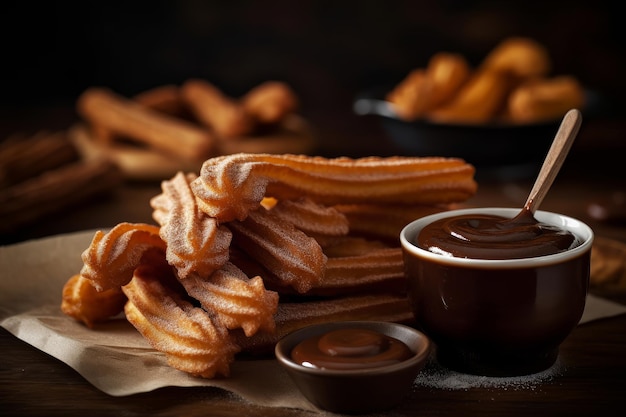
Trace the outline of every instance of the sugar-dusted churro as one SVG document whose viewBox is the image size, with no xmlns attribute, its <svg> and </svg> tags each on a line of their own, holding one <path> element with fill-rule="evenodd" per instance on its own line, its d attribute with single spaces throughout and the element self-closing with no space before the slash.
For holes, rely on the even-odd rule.
<svg viewBox="0 0 626 417">
<path fill-rule="evenodd" d="M 195 198 L 190 189 L 189 183 L 196 178 L 196 174 L 190 173 L 186 175 L 180 172 L 171 179 L 161 183 L 162 193 L 153 198 L 150 203 L 154 210 L 153 217 L 161 226 L 159 234 L 167 246 L 166 253 L 168 262 L 176 268 L 180 278 L 184 279 L 193 273 L 206 278 L 226 263 L 232 236 L 230 230 L 199 210 Z"/>
<path fill-rule="evenodd" d="M 374 201 L 383 204 L 420 204 L 447 203 L 465 200 L 475 192 L 477 185 L 473 178 L 474 167 L 461 159 L 436 157 L 367 157 L 358 159 L 313 157 L 301 155 L 236 154 L 209 159 L 204 163 L 199 177 L 190 184 L 202 211 L 222 222 L 234 219 L 244 219 L 249 211 L 257 208 L 264 196 L 272 196 L 280 200 L 307 197 L 322 204 L 362 203 Z"/>
<path fill-rule="evenodd" d="M 128 283 L 132 278 L 134 270 L 140 265 L 150 263 L 165 264 L 166 243 L 159 237 L 159 226 L 140 223 L 130 223 L 124 222 L 117 225 L 107 232 L 97 231 L 94 236 L 89 246 L 82 254 L 83 265 L 80 274 L 91 281 L 94 286 L 100 291 L 122 286 Z"/>
<path fill-rule="evenodd" d="M 271 208 L 271 212 L 276 216 L 284 221 L 292 224 L 298 229 L 313 237 L 322 236 L 342 236 L 348 234 L 349 230 L 349 224 L 346 216 L 334 208 L 318 204 L 307 198 L 303 198 L 295 200 L 280 200 Z"/>
<path fill-rule="evenodd" d="M 199 301 L 204 309 L 215 314 L 216 318 L 228 329 L 241 328 L 247 336 L 251 336 L 259 330 L 273 332 L 275 327 L 274 320 L 279 298 L 276 292 L 266 290 L 263 280 L 260 276 L 250 278 L 234 264 L 228 262 L 209 277 L 203 278 L 197 275 L 193 275 L 181 281 L 188 294 Z"/>
<path fill-rule="evenodd" d="M 230 372 L 230 365 L 239 349 L 233 342 L 226 328 L 208 312 L 184 299 L 183 295 L 165 284 L 162 276 L 167 270 L 145 265 L 135 270 L 132 280 L 122 288 L 128 299 L 125 308 L 126 318 L 147 340 L 155 349 L 164 353 L 170 366 L 193 375 L 208 378 L 219 376 L 228 376 Z"/>
<path fill-rule="evenodd" d="M 293 224 L 284 221 L 264 208 L 251 211 L 243 221 L 233 221 L 227 224 L 233 234 L 233 245 L 241 249 L 271 272 L 280 281 L 281 285 L 292 287 L 302 294 L 318 283 L 322 277 L 327 259 L 317 241 L 296 228 Z"/>
</svg>

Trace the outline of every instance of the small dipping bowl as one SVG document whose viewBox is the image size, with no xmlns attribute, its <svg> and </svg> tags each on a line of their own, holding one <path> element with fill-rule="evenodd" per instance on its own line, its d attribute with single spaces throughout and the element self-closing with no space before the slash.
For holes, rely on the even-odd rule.
<svg viewBox="0 0 626 417">
<path fill-rule="evenodd" d="M 463 373 L 488 376 L 517 376 L 533 374 L 550 368 L 556 361 L 560 345 L 577 325 L 584 310 L 589 283 L 591 249 L 594 235 L 591 229 L 579 220 L 556 213 L 537 211 L 534 216 L 538 221 L 559 227 L 573 233 L 581 242 L 578 246 L 556 254 L 520 259 L 489 260 L 444 256 L 416 247 L 416 238 L 425 226 L 441 218 L 471 214 L 488 214 L 514 218 L 521 209 L 511 208 L 479 208 L 454 210 L 423 217 L 408 224 L 400 233 L 409 292 L 409 297 L 418 328 L 433 341 L 437 360 L 442 366 Z"/>
<path fill-rule="evenodd" d="M 399 404 L 409 392 L 416 377 L 427 361 L 431 347 L 429 339 L 421 332 L 411 327 L 400 324 L 375 321 L 342 321 L 312 325 L 296 331 L 286 336 L 278 342 L 274 349 L 276 357 L 305 397 L 318 408 L 337 413 L 358 414 L 387 410 Z M 292 351 L 301 341 L 342 329 L 361 329 L 374 331 L 396 339 L 407 345 L 412 354 L 409 358 L 397 363 L 371 368 L 341 370 L 303 366 L 292 359 Z"/>
</svg>

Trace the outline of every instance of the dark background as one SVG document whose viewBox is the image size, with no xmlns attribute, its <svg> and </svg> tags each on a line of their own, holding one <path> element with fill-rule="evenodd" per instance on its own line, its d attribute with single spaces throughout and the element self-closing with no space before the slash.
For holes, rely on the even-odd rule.
<svg viewBox="0 0 626 417">
<path fill-rule="evenodd" d="M 603 110 L 605 117 L 621 117 L 626 91 L 623 16 L 618 11 L 619 2 L 605 1 L 415 1 L 215 1 L 183 0 L 174 2 L 161 1 L 5 2 L 0 13 L 1 64 L 0 91 L 0 122 L 20 117 L 37 118 L 39 108 L 72 108 L 77 97 L 90 85 L 107 86 L 124 95 L 131 95 L 158 85 L 181 82 L 190 77 L 206 78 L 231 96 L 239 96 L 262 81 L 276 79 L 288 82 L 300 96 L 303 113 L 315 122 L 344 113 L 349 117 L 354 96 L 373 86 L 396 83 L 415 67 L 424 66 L 434 53 L 442 50 L 461 52 L 475 65 L 500 41 L 508 36 L 529 36 L 541 42 L 550 50 L 555 74 L 573 74 L 587 87 L 600 94 L 607 106 Z M 65 123 L 67 111 L 49 121 L 52 125 Z M 4 123 L 1 133 L 6 134 L 11 125 Z"/>
</svg>

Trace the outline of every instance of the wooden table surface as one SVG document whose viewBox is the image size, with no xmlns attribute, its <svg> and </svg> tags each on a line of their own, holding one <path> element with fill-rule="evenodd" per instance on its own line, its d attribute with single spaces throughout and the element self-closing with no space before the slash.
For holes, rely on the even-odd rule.
<svg viewBox="0 0 626 417">
<path fill-rule="evenodd" d="M 396 416 L 527 416 L 531 415 L 560 416 L 619 415 L 626 402 L 626 315 L 579 325 L 561 346 L 560 359 L 567 367 L 562 374 L 533 388 L 521 389 L 473 388 L 465 390 L 450 390 L 420 387 L 396 408 L 381 415 Z M 245 403 L 233 395 L 214 388 L 166 388 L 151 392 L 123 397 L 112 397 L 99 391 L 68 366 L 0 329 L 0 415 L 39 416 L 181 416 L 289 416 L 316 415 L 306 411 L 281 408 L 265 408 Z M 626 190 L 623 161 L 624 146 L 609 140 L 624 131 L 622 123 L 610 121 L 588 126 L 540 209 L 560 212 L 588 222 L 597 235 L 626 242 L 626 225 L 602 223 L 591 219 L 587 213 L 588 204 Z M 160 191 L 156 183 L 130 183 L 122 186 L 104 201 L 87 203 L 26 228 L 11 238 L 16 241 L 93 228 L 111 226 L 122 221 L 151 221 L 149 199 Z M 324 134 L 320 154 L 334 155 L 391 154 L 397 153 L 373 119 L 356 120 L 347 115 L 345 124 L 324 125 L 325 119 L 315 120 Z M 531 186 L 531 180 L 502 181 L 496 180 L 479 181 L 479 192 L 465 205 L 474 206 L 521 206 Z M 602 294 L 616 301 L 626 304 L 625 294 Z"/>
</svg>

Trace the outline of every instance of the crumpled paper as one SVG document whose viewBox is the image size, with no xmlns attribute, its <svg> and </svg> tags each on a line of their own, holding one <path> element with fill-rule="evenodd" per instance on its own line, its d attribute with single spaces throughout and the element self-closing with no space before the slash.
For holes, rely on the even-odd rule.
<svg viewBox="0 0 626 417">
<path fill-rule="evenodd" d="M 93 238 L 93 230 L 25 242 L 0 248 L 0 325 L 19 338 L 69 365 L 100 390 L 112 396 L 123 396 L 148 391 L 167 386 L 208 386 L 222 388 L 256 405 L 317 410 L 298 390 L 275 359 L 253 360 L 238 360 L 232 365 L 230 378 L 210 380 L 192 377 L 167 365 L 163 355 L 151 348 L 147 342 L 123 317 L 101 325 L 94 329 L 89 329 L 63 314 L 60 310 L 62 288 L 69 277 L 79 271 L 82 265 L 80 255 Z M 626 313 L 626 306 L 590 295 L 580 323 Z"/>
</svg>

